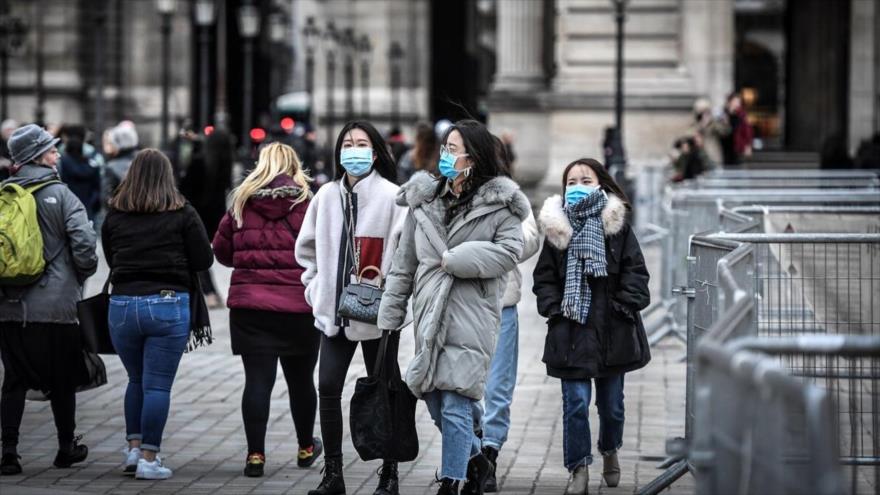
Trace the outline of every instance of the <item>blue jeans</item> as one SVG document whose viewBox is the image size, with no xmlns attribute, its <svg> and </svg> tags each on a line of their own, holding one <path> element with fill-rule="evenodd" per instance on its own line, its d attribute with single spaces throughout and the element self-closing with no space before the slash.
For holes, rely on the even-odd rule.
<svg viewBox="0 0 880 495">
<path fill-rule="evenodd" d="M 467 473 L 467 465 L 471 457 L 480 453 L 480 440 L 473 431 L 474 422 L 472 414 L 474 400 L 454 392 L 438 390 L 424 394 L 423 398 L 434 422 L 442 434 L 442 463 L 440 477 L 456 480 L 465 480 Z"/>
<path fill-rule="evenodd" d="M 171 389 L 181 357 L 186 347 L 190 326 L 189 294 L 178 292 L 171 296 L 152 295 L 148 296 L 111 296 L 108 317 L 112 342 L 127 372 L 129 380 L 125 396 L 124 409 L 126 422 L 127 440 L 141 440 L 141 449 L 158 452 L 168 415 Z"/>
<path fill-rule="evenodd" d="M 518 314 L 516 305 L 503 308 L 500 331 L 491 363 L 484 398 L 485 405 L 475 401 L 474 414 L 476 427 L 482 431 L 482 445 L 499 451 L 507 440 L 510 426 L 510 410 L 517 379 L 518 347 Z"/>
<path fill-rule="evenodd" d="M 591 450 L 591 435 L 589 421 L 589 406 L 591 398 L 591 384 L 589 380 L 562 380 L 563 410 L 563 446 L 565 467 L 571 472 L 581 465 L 590 465 L 593 461 Z M 620 374 L 595 379 L 596 393 L 596 404 L 600 421 L 598 447 L 599 453 L 606 455 L 616 452 L 622 445 L 624 418 L 624 375 Z"/>
</svg>

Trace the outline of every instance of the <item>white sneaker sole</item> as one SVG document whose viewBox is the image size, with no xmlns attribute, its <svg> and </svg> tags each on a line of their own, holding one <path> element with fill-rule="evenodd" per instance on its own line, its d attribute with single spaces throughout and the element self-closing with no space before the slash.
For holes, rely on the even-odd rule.
<svg viewBox="0 0 880 495">
<path fill-rule="evenodd" d="M 139 480 L 166 480 L 171 478 L 174 474 L 168 474 L 168 475 L 157 473 L 136 473 L 135 478 Z"/>
</svg>

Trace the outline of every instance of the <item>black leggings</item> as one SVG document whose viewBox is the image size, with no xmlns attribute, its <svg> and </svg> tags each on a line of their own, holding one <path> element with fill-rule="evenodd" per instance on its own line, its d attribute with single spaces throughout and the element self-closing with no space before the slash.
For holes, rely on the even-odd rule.
<svg viewBox="0 0 880 495">
<path fill-rule="evenodd" d="M 359 342 L 349 340 L 341 334 L 331 338 L 322 333 L 320 353 L 319 382 L 320 408 L 320 418 L 326 458 L 341 458 L 342 454 L 343 422 L 342 417 L 341 397 L 349 367 Z M 368 375 L 372 375 L 380 339 L 360 341 L 360 343 Z M 390 338 L 386 356 L 396 362 L 399 337 L 399 332 L 394 332 Z"/>
<path fill-rule="evenodd" d="M 27 389 L 23 386 L 4 386 L 0 400 L 0 423 L 2 423 L 2 453 L 17 453 L 17 446 L 19 442 L 19 429 L 23 418 Z M 58 437 L 59 449 L 68 450 L 74 438 L 76 400 L 75 391 L 71 389 L 62 391 L 54 390 L 49 393 L 50 402 Z"/>
<path fill-rule="evenodd" d="M 276 378 L 278 361 L 280 360 L 288 390 L 289 401 L 299 448 L 306 448 L 312 445 L 316 410 L 317 396 L 314 384 L 313 375 L 318 355 L 290 356 L 249 355 L 244 353 L 241 357 L 245 372 L 245 385 L 242 398 L 242 413 L 249 452 L 265 453 L 265 439 L 270 409 L 271 394 Z"/>
</svg>

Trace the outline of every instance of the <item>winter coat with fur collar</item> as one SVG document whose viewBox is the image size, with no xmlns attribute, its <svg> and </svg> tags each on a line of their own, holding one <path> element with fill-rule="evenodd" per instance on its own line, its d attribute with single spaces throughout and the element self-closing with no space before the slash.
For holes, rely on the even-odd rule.
<svg viewBox="0 0 880 495">
<path fill-rule="evenodd" d="M 586 379 L 616 374 L 641 368 L 650 361 L 650 351 L 639 311 L 651 303 L 648 287 L 649 276 L 639 244 L 626 218 L 627 211 L 623 201 L 609 193 L 607 204 L 601 213 L 606 239 L 607 277 L 589 277 L 588 282 L 592 292 L 592 301 L 586 326 L 563 317 L 561 309 L 566 277 L 567 249 L 573 233 L 560 196 L 553 196 L 545 202 L 538 219 L 539 227 L 545 236 L 545 242 L 534 272 L 534 287 L 539 313 L 548 319 L 548 329 L 543 357 L 548 375 L 563 379 Z"/>
<path fill-rule="evenodd" d="M 311 309 L 305 301 L 303 284 L 301 280 L 303 269 L 294 257 L 296 238 L 302 224 L 309 201 L 304 201 L 293 206 L 294 199 L 298 197 L 301 191 L 289 176 L 283 175 L 277 177 L 265 187 L 254 193 L 247 202 L 242 213 L 242 226 L 237 226 L 231 212 L 227 212 L 221 221 L 212 243 L 217 260 L 222 264 L 234 268 L 227 303 L 228 307 L 294 313 L 310 313 Z"/>
<path fill-rule="evenodd" d="M 409 208 L 380 308 L 379 328 L 396 329 L 405 321 L 408 299 L 413 296 L 415 355 L 407 370 L 406 383 L 417 397 L 434 390 L 452 391 L 475 400 L 482 398 L 498 332 L 507 277 L 516 267 L 523 250 L 522 223 L 530 213 L 529 202 L 514 181 L 503 177 L 494 178 L 480 187 L 466 212 L 445 223 L 446 200 L 435 197 L 438 181 L 421 171 L 400 189 L 398 204 Z"/>
</svg>

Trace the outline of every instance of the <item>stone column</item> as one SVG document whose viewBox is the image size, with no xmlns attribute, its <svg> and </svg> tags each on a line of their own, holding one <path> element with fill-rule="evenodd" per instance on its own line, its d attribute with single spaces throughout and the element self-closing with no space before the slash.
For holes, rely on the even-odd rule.
<svg viewBox="0 0 880 495">
<path fill-rule="evenodd" d="M 544 82 L 544 73 L 542 61 L 543 37 L 543 14 L 544 2 L 537 0 L 506 0 L 497 2 L 497 71 L 494 83 L 494 91 L 526 91 L 540 88 Z"/>
<path fill-rule="evenodd" d="M 878 43 L 877 20 L 880 15 L 876 2 L 853 1 L 851 7 L 849 105 L 849 149 L 854 152 L 862 140 L 868 138 L 875 132 L 880 131 L 875 125 L 878 120 L 880 112 L 877 89 L 880 76 L 877 72 L 878 68 L 875 64 L 878 59 L 877 49 Z"/>
</svg>

